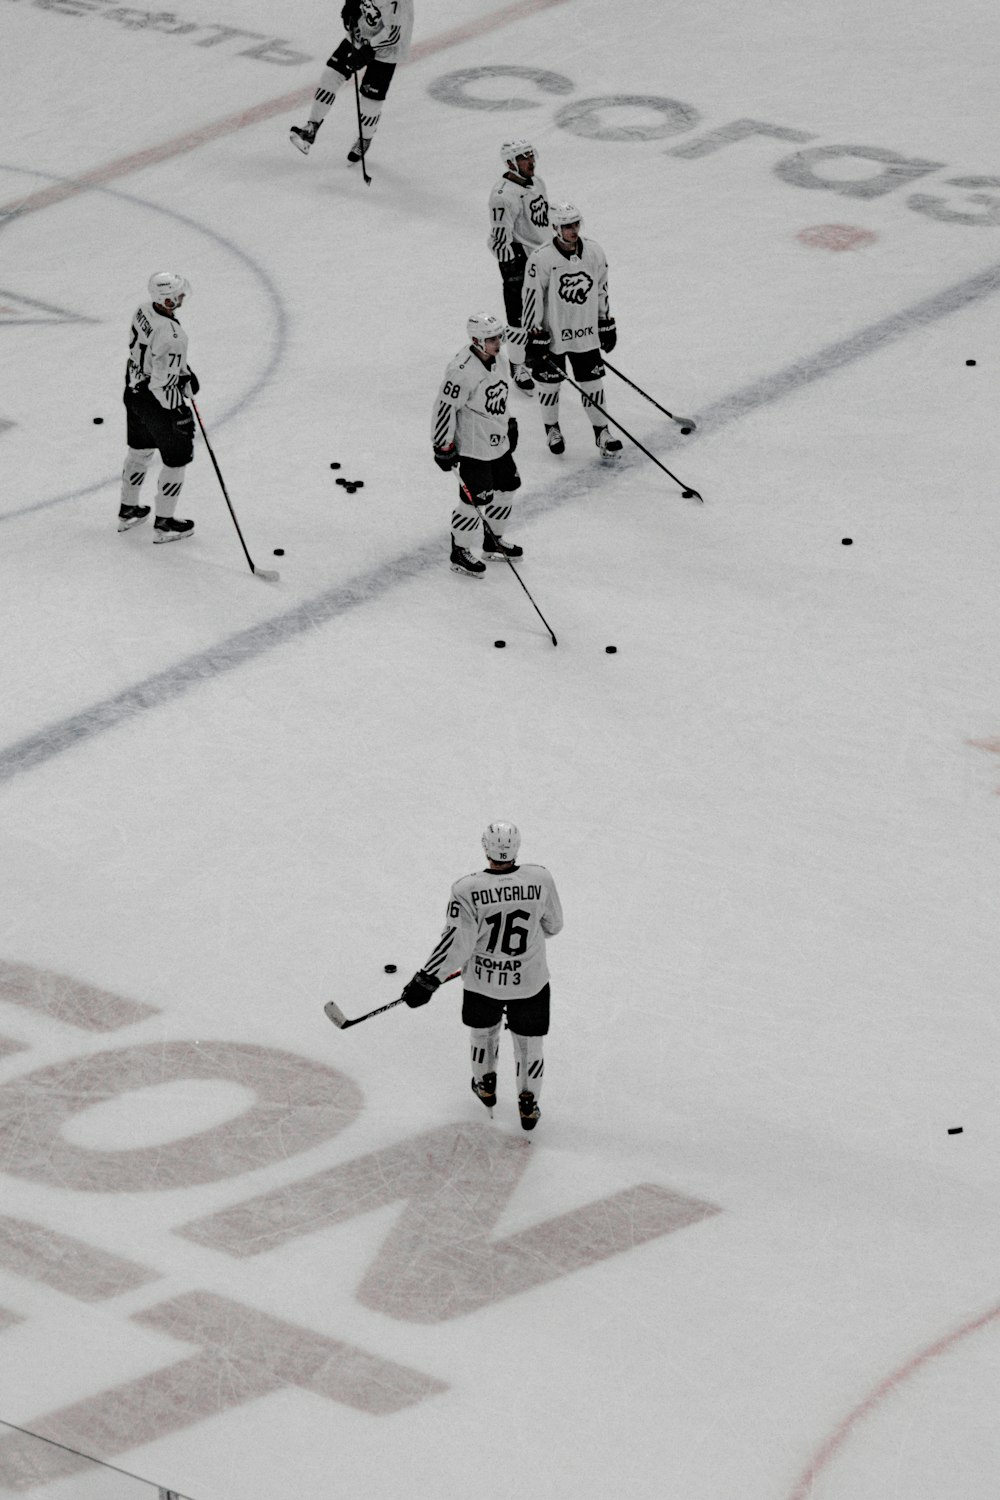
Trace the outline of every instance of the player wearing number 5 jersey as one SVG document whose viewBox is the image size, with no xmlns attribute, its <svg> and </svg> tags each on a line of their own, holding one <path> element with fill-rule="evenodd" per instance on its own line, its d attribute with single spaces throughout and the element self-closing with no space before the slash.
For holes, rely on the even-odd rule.
<svg viewBox="0 0 1000 1500">
<path fill-rule="evenodd" d="M 549 1028 L 549 975 L 546 958 L 546 939 L 559 933 L 564 923 L 561 905 L 551 873 L 539 864 L 516 864 L 521 834 L 512 823 L 490 823 L 481 838 L 488 861 L 487 869 L 463 877 L 452 886 L 445 927 L 427 962 L 403 990 L 403 997 L 412 1008 L 426 1003 L 440 983 L 442 973 L 460 966 L 464 982 L 463 1021 L 471 1030 L 472 1090 L 491 1111 L 496 1101 L 496 1061 L 502 1021 L 505 1010 L 515 1052 L 519 1111 L 523 1129 L 533 1129 L 540 1115 L 538 1104 L 543 1073 L 543 1039 Z"/>
</svg>

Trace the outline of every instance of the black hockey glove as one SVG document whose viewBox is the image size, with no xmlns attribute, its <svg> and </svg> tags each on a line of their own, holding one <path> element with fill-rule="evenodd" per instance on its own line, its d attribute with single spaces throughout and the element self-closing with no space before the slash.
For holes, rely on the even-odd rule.
<svg viewBox="0 0 1000 1500">
<path fill-rule="evenodd" d="M 199 394 L 200 389 L 200 383 L 197 377 L 191 369 L 181 375 L 179 383 L 182 390 L 186 395 L 189 391 L 192 396 Z"/>
<path fill-rule="evenodd" d="M 537 374 L 540 370 L 546 367 L 550 353 L 550 343 L 548 334 L 543 330 L 531 330 L 528 335 L 526 347 L 526 362 L 533 373 Z"/>
<path fill-rule="evenodd" d="M 519 244 L 514 244 L 512 257 L 499 262 L 500 273 L 505 284 L 512 283 L 519 285 L 523 282 L 524 273 L 527 257 L 523 247 Z"/>
<path fill-rule="evenodd" d="M 404 988 L 401 997 L 409 1007 L 416 1008 L 429 1002 L 434 992 L 439 986 L 441 981 L 436 977 L 421 969 L 413 977 Z"/>
<path fill-rule="evenodd" d="M 374 60 L 374 52 L 370 44 L 365 39 L 353 45 L 352 50 L 346 61 L 351 74 L 359 73 L 368 67 Z"/>
<path fill-rule="evenodd" d="M 617 341 L 616 324 L 614 318 L 610 316 L 606 318 L 599 318 L 598 329 L 601 350 L 606 353 L 614 350 Z"/>
<path fill-rule="evenodd" d="M 460 460 L 456 447 L 452 444 L 444 449 L 435 449 L 433 455 L 436 464 L 443 472 L 448 472 L 454 469 Z"/>
<path fill-rule="evenodd" d="M 508 439 L 510 452 L 512 453 L 516 450 L 519 438 L 518 424 L 516 418 L 512 417 L 508 419 Z"/>
</svg>

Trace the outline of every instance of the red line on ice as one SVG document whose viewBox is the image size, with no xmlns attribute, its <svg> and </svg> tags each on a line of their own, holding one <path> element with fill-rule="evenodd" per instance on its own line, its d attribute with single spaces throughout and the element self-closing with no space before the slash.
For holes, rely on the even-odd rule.
<svg viewBox="0 0 1000 1500">
<path fill-rule="evenodd" d="M 813 1492 L 813 1484 L 828 1466 L 856 1425 L 876 1409 L 885 1398 L 894 1393 L 920 1368 L 951 1348 L 963 1338 L 982 1329 L 1000 1316 L 1000 1304 L 991 1310 L 950 1333 L 914 1356 L 886 1378 L 842 1420 L 812 1458 L 789 1495 L 789 1500 L 808 1500 Z"/>
<path fill-rule="evenodd" d="M 180 155 L 277 115 L 299 108 L 312 99 L 315 86 L 311 85 L 251 107 L 95 168 L 67 182 L 54 184 L 35 193 L 0 206 L 0 221 L 57 204 L 82 192 Z M 416 62 L 559 4 L 566 4 L 569 0 L 517 0 L 497 11 L 467 22 L 413 45 L 408 62 Z"/>
</svg>

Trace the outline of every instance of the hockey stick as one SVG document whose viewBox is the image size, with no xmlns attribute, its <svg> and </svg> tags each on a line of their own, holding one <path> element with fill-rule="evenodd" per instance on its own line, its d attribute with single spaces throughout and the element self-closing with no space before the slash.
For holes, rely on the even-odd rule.
<svg viewBox="0 0 1000 1500">
<path fill-rule="evenodd" d="M 558 644 L 556 636 L 509 558 L 503 552 L 501 547 L 497 545 L 497 549 L 504 558 L 548 632 L 554 647 Z M 468 501 L 476 510 L 480 516 L 486 533 L 493 542 L 497 544 L 497 538 L 483 512 L 463 480 L 459 478 L 460 487 Z"/>
<path fill-rule="evenodd" d="M 400 997 L 392 1002 L 353 1019 L 347 1019 L 341 1009 L 332 1001 L 328 1001 L 324 1007 L 324 1011 L 330 1021 L 339 1029 L 345 1029 L 391 1009 L 405 1002 L 404 998 Z M 440 983 L 443 985 L 461 974 L 462 970 L 456 970 L 447 975 Z"/>
<path fill-rule="evenodd" d="M 550 356 L 546 356 L 545 362 L 558 372 L 560 379 L 567 381 L 581 394 L 585 407 L 593 407 L 627 438 L 676 483 L 681 487 L 683 497 L 696 499 L 703 504 L 703 498 L 698 491 L 687 485 L 663 464 L 617 420 L 610 416 L 606 409 L 584 391 Z"/>
<path fill-rule="evenodd" d="M 196 416 L 205 444 L 214 467 L 242 547 L 251 571 L 255 576 L 266 581 L 278 581 L 279 573 L 275 570 L 267 570 L 256 567 L 251 558 L 234 510 L 228 495 L 221 471 L 216 459 L 195 401 L 190 397 L 190 402 Z"/>
<path fill-rule="evenodd" d="M 604 365 L 670 419 L 681 426 L 682 434 L 686 435 L 696 429 L 697 424 L 692 418 L 676 416 L 660 404 L 644 390 L 607 360 L 606 356 L 602 356 Z"/>
<path fill-rule="evenodd" d="M 359 135 L 359 145 L 362 174 L 366 185 L 371 185 L 372 180 L 366 169 L 366 154 L 360 103 L 360 89 L 356 70 L 353 75 L 355 89 Z"/>
</svg>

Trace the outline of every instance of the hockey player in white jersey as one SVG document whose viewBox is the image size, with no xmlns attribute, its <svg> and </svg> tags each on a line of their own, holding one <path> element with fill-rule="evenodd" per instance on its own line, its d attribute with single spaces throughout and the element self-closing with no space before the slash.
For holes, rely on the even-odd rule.
<svg viewBox="0 0 1000 1500">
<path fill-rule="evenodd" d="M 200 386 L 187 361 L 188 340 L 177 315 L 191 289 L 185 278 L 173 272 L 154 273 L 147 284 L 151 300 L 140 303 L 132 319 L 124 396 L 128 445 L 122 476 L 118 529 L 122 533 L 146 520 L 151 506 L 140 504 L 141 488 L 157 449 L 163 462 L 157 486 L 154 542 L 162 543 L 192 534 L 194 521 L 176 518 L 175 511 L 188 464 L 193 460 L 194 417 L 185 399 L 187 389 L 196 394 Z"/>
<path fill-rule="evenodd" d="M 506 170 L 491 191 L 488 207 L 490 221 L 489 248 L 497 260 L 503 283 L 503 293 L 508 326 L 507 338 L 514 382 L 523 392 L 534 390 L 534 381 L 525 361 L 526 334 L 522 326 L 522 303 L 524 275 L 528 254 L 548 241 L 548 204 L 545 183 L 535 172 L 537 153 L 530 141 L 522 138 L 505 142 L 500 152 Z"/>
<path fill-rule="evenodd" d="M 457 467 L 460 477 L 459 502 L 451 514 L 451 569 L 470 577 L 481 577 L 486 571 L 484 563 L 472 550 L 481 546 L 484 556 L 491 559 L 522 557 L 523 549 L 502 536 L 512 512 L 508 496 L 521 485 L 513 457 L 518 435 L 516 419 L 506 414 L 511 378 L 509 361 L 501 347 L 507 327 L 491 313 L 472 314 L 467 323 L 468 342 L 450 361 L 434 404 L 432 419 L 433 459 L 445 473 Z M 493 536 L 486 535 L 478 505 L 481 505 Z"/>
<path fill-rule="evenodd" d="M 617 455 L 622 443 L 612 435 L 598 408 L 603 408 L 603 380 L 605 369 L 600 355 L 615 348 L 616 329 L 609 305 L 607 260 L 604 251 L 593 239 L 581 237 L 582 218 L 579 209 L 571 203 L 553 204 L 548 217 L 557 234 L 529 256 L 524 279 L 523 322 L 527 334 L 527 357 L 540 388 L 539 397 L 549 450 L 558 455 L 566 450 L 559 422 L 560 376 L 568 357 L 576 382 L 583 388 L 583 405 L 591 417 L 596 445 L 603 455 Z"/>
<path fill-rule="evenodd" d="M 341 85 L 358 72 L 364 75 L 360 85 L 361 107 L 361 134 L 348 153 L 348 162 L 357 163 L 366 155 L 379 124 L 385 99 L 397 65 L 406 60 L 409 53 L 413 26 L 413 0 L 345 0 L 340 14 L 346 35 L 329 58 L 317 87 L 308 120 L 304 126 L 292 126 L 289 139 L 304 155 L 308 153 Z"/>
<path fill-rule="evenodd" d="M 533 1130 L 540 1116 L 539 1099 L 544 1068 L 543 1039 L 549 1029 L 550 992 L 545 940 L 561 931 L 564 917 L 552 875 L 543 865 L 516 863 L 521 837 L 515 825 L 502 821 L 489 824 L 481 837 L 488 868 L 461 878 L 451 888 L 444 929 L 430 957 L 404 988 L 401 998 L 413 1009 L 427 1003 L 441 982 L 440 973 L 461 966 L 463 977 L 463 1022 L 471 1030 L 472 1090 L 491 1112 L 496 1102 L 498 1044 L 505 1011 L 514 1047 L 520 1121 L 525 1130 Z"/>
</svg>

